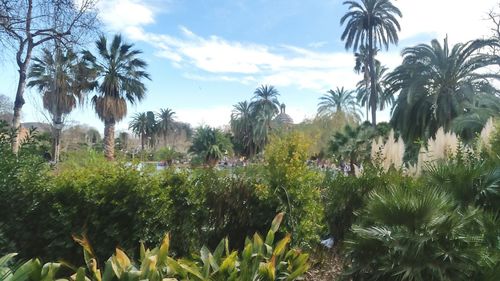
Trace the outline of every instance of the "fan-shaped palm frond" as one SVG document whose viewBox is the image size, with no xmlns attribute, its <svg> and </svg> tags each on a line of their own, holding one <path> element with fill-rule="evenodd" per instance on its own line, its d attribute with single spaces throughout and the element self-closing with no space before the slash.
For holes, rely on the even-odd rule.
<svg viewBox="0 0 500 281">
<path fill-rule="evenodd" d="M 105 132 L 104 136 L 105 150 L 105 154 L 108 159 L 114 159 L 114 127 L 115 123 L 123 119 L 127 113 L 127 102 L 133 104 L 143 99 L 146 92 L 146 87 L 142 80 L 149 79 L 149 74 L 144 71 L 147 65 L 144 61 L 138 58 L 142 51 L 133 49 L 133 45 L 124 43 L 120 35 L 115 35 L 109 46 L 106 37 L 102 36 L 96 41 L 97 57 L 88 51 L 84 51 L 84 56 L 92 68 L 97 74 L 98 92 L 92 99 L 97 115 L 105 124 Z"/>
<path fill-rule="evenodd" d="M 86 93 L 92 90 L 95 85 L 93 82 L 94 74 L 82 61 L 80 57 L 70 49 L 65 51 L 59 48 L 52 51 L 43 48 L 41 56 L 33 59 L 33 63 L 28 74 L 29 81 L 27 85 L 29 87 L 35 88 L 42 94 L 43 106 L 49 113 L 52 118 L 54 132 L 54 136 L 52 160 L 57 162 L 59 160 L 60 140 L 60 136 L 65 116 L 71 113 L 78 103 L 83 103 Z"/>
</svg>

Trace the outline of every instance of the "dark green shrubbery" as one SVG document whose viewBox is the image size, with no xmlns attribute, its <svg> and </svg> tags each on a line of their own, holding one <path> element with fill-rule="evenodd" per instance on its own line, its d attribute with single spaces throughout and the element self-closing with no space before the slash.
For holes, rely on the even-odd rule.
<svg viewBox="0 0 500 281">
<path fill-rule="evenodd" d="M 170 211 L 171 223 L 170 232 L 174 238 L 179 238 L 180 243 L 172 246 L 174 251 L 182 255 L 186 255 L 205 244 L 214 247 L 225 235 L 232 241 L 232 245 L 240 248 L 244 245 L 244 237 L 256 232 L 262 232 L 272 219 L 268 214 L 277 211 L 277 201 L 259 187 L 260 175 L 255 174 L 251 177 L 239 171 L 218 171 L 210 169 L 201 169 L 189 172 L 185 171 L 177 172 L 168 171 L 161 175 L 162 184 L 172 202 L 172 207 Z"/>
<path fill-rule="evenodd" d="M 49 168 L 42 156 L 37 134 L 35 131 L 31 131 L 28 138 L 23 141 L 23 147 L 19 152 L 17 156 L 11 152 L 11 140 L 16 131 L 11 130 L 4 121 L 0 121 L 0 239 L 0 252 L 10 252 L 17 249 L 18 244 L 15 241 L 22 241 L 25 248 L 40 248 L 39 242 L 29 238 L 37 234 L 38 228 L 39 213 L 46 207 L 44 203 L 46 192 L 51 186 L 51 178 L 48 174 Z"/>
<path fill-rule="evenodd" d="M 337 240 L 343 240 L 345 235 L 350 229 L 351 225 L 355 222 L 357 218 L 356 213 L 360 211 L 366 204 L 368 199 L 368 194 L 374 190 L 378 190 L 383 189 L 391 183 L 395 183 L 408 181 L 412 181 L 412 179 L 403 175 L 401 172 L 392 169 L 385 173 L 374 167 L 369 166 L 365 168 L 363 173 L 357 177 L 353 176 L 347 176 L 340 173 L 328 173 L 324 180 L 323 201 L 325 208 L 325 216 L 331 235 Z"/>
<path fill-rule="evenodd" d="M 470 152 L 459 151 L 457 155 L 450 159 L 427 164 L 422 175 L 416 179 L 398 178 L 383 175 L 386 186 L 377 186 L 367 193 L 360 202 L 362 206 L 353 213 L 356 217 L 344 243 L 347 269 L 345 273 L 346 280 L 414 280 L 418 281 L 431 280 L 497 280 L 500 276 L 500 221 L 498 217 L 499 205 L 500 176 L 499 167 L 495 158 L 481 158 Z"/>
<path fill-rule="evenodd" d="M 497 280 L 499 256 L 498 252 L 499 242 L 498 219 L 490 216 L 479 209 L 469 208 L 459 208 L 451 196 L 436 188 L 415 182 L 411 184 L 392 185 L 385 189 L 371 192 L 365 208 L 360 212 L 360 216 L 345 242 L 346 253 L 349 263 L 349 269 L 345 272 L 349 280 Z"/>
<path fill-rule="evenodd" d="M 68 264 L 57 262 L 42 264 L 39 259 L 31 259 L 14 267 L 11 262 L 15 254 L 0 256 L 0 280 L 15 281 L 63 281 L 67 280 L 80 281 L 110 281 L 125 280 L 134 281 L 138 280 L 161 281 L 175 280 L 220 281 L 234 280 L 243 281 L 259 280 L 263 281 L 286 280 L 300 280 L 309 267 L 308 260 L 308 255 L 290 247 L 290 234 L 279 240 L 275 238 L 283 217 L 282 213 L 275 217 L 266 236 L 262 237 L 257 233 L 245 240 L 245 245 L 242 251 L 233 251 L 229 246 L 230 241 L 226 238 L 221 241 L 212 253 L 207 247 L 203 246 L 195 259 L 175 259 L 171 255 L 171 245 L 177 243 L 171 241 L 169 233 L 165 235 L 159 247 L 150 250 L 141 244 L 139 255 L 136 259 L 130 259 L 123 250 L 116 248 L 115 252 L 107 261 L 100 262 L 96 256 L 93 247 L 86 237 L 75 237 L 75 241 L 81 245 L 86 266 L 70 268 L 64 268 L 70 272 L 61 273 L 62 269 Z"/>
<path fill-rule="evenodd" d="M 224 237 L 231 239 L 233 247 L 241 249 L 245 243 L 245 237 L 257 232 L 263 232 L 276 212 L 287 212 L 283 230 L 292 233 L 295 244 L 308 247 L 314 246 L 323 230 L 323 212 L 320 196 L 320 174 L 308 169 L 305 163 L 307 148 L 304 138 L 291 135 L 281 140 L 274 140 L 265 156 L 270 165 L 260 165 L 219 171 L 214 169 L 175 170 L 170 168 L 162 172 L 154 172 L 138 168 L 132 164 L 105 161 L 102 156 L 91 151 L 70 156 L 53 170 L 39 157 L 35 156 L 36 141 L 24 145 L 17 157 L 10 152 L 9 140 L 3 139 L 2 150 L 7 155 L 0 160 L 0 171 L 4 179 L 0 184 L 2 194 L 9 194 L 0 198 L 0 209 L 9 211 L 0 214 L 0 252 L 17 252 L 24 258 L 40 257 L 46 260 L 64 259 L 70 262 L 78 262 L 79 258 L 71 236 L 85 234 L 96 247 L 96 255 L 102 259 L 117 246 L 130 252 L 141 241 L 150 245 L 158 242 L 166 231 L 177 241 L 171 248 L 174 254 L 187 257 L 203 245 L 214 247 Z"/>
</svg>

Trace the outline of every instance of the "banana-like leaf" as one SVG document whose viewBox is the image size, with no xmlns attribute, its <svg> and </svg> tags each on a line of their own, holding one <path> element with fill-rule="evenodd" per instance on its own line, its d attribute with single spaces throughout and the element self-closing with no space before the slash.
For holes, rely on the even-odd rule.
<svg viewBox="0 0 500 281">
<path fill-rule="evenodd" d="M 158 253 L 158 264 L 160 265 L 164 265 L 162 264 L 166 263 L 166 259 L 168 255 L 170 243 L 170 235 L 168 232 L 164 237 L 160 246 Z"/>
<path fill-rule="evenodd" d="M 282 255 L 284 252 L 286 248 L 286 247 L 291 240 L 291 236 L 292 235 L 288 234 L 282 240 L 277 243 L 273 252 L 273 255 L 278 256 Z"/>
<path fill-rule="evenodd" d="M 282 213 L 277 214 L 273 220 L 271 226 L 270 231 L 274 232 L 274 233 L 278 231 L 279 228 L 284 216 L 284 212 L 280 212 Z"/>
<path fill-rule="evenodd" d="M 30 276 L 32 275 L 33 271 L 38 271 L 39 269 L 37 265 L 36 264 L 35 260 L 29 260 L 21 265 L 6 281 L 26 281 L 30 280 Z"/>
<path fill-rule="evenodd" d="M 221 265 L 219 270 L 222 272 L 232 272 L 234 269 L 235 271 L 236 262 L 238 257 L 237 256 L 238 252 L 236 251 L 235 251 L 225 258 Z"/>
<path fill-rule="evenodd" d="M 44 281 L 53 281 L 57 272 L 60 267 L 60 264 L 58 263 L 48 263 L 44 265 L 43 266 L 41 272 L 41 278 L 37 280 Z"/>
<path fill-rule="evenodd" d="M 7 267 L 7 264 L 18 254 L 16 253 L 10 253 L 5 255 L 0 258 L 0 268 Z"/>
</svg>

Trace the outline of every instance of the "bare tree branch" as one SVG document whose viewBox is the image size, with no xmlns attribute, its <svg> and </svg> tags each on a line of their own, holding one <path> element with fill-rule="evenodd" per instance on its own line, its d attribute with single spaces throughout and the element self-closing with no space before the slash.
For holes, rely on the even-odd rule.
<svg viewBox="0 0 500 281">
<path fill-rule="evenodd" d="M 97 0 L 0 0 L 0 42 L 5 45 L 5 42 L 9 42 L 9 45 L 13 47 L 15 55 L 15 60 L 18 66 L 19 78 L 14 107 L 14 111 L 12 123 L 14 128 L 20 127 L 20 112 L 25 102 L 24 97 L 24 93 L 26 85 L 27 71 L 33 52 L 37 47 L 47 42 L 52 41 L 56 44 L 60 43 L 68 46 L 81 43 L 81 39 L 85 39 L 85 35 L 93 32 L 97 30 L 97 12 L 95 9 Z M 18 145 L 18 141 L 14 138 L 13 145 L 13 150 L 17 153 Z"/>
</svg>

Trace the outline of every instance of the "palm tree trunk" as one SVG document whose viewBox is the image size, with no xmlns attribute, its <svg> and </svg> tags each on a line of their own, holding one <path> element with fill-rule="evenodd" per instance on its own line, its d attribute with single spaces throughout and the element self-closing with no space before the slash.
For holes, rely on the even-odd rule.
<svg viewBox="0 0 500 281">
<path fill-rule="evenodd" d="M 53 121 L 53 134 L 52 155 L 52 161 L 56 163 L 59 162 L 60 154 L 60 139 L 62 128 L 62 118 L 61 116 L 57 116 Z"/>
<path fill-rule="evenodd" d="M 114 136 L 115 132 L 115 123 L 117 123 L 113 120 L 106 120 L 105 122 L 104 135 L 104 150 L 105 156 L 108 160 L 113 161 L 114 159 L 114 150 L 115 140 Z"/>
<path fill-rule="evenodd" d="M 372 124 L 375 128 L 376 124 L 376 119 L 377 101 L 376 80 L 375 66 L 374 59 L 373 33 L 373 31 L 371 27 L 369 30 L 369 61 L 370 65 L 369 70 L 370 70 L 371 88 L 371 93 L 369 101 L 371 109 Z"/>
<path fill-rule="evenodd" d="M 146 140 L 145 134 L 141 134 L 141 150 L 144 151 L 145 149 L 145 138 Z"/>
<path fill-rule="evenodd" d="M 370 76 L 369 71 L 366 70 L 369 69 L 369 65 L 366 65 L 365 68 L 364 79 L 365 87 L 365 91 L 368 91 L 370 82 Z M 369 112 L 370 104 L 368 99 L 364 102 L 366 102 L 366 113 L 365 118 L 366 116 L 366 121 L 369 121 Z"/>
</svg>

